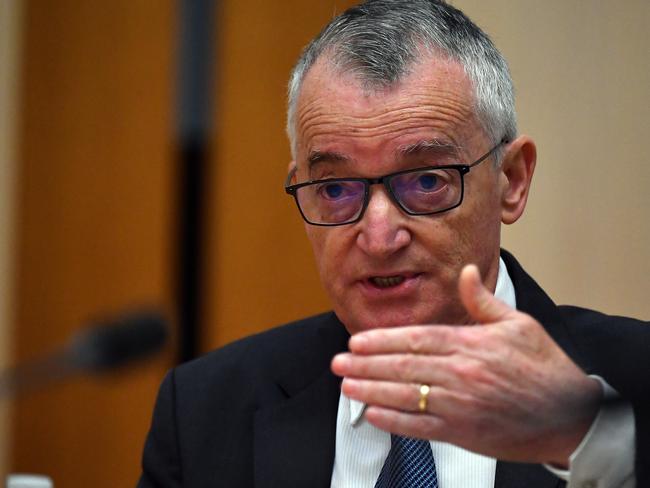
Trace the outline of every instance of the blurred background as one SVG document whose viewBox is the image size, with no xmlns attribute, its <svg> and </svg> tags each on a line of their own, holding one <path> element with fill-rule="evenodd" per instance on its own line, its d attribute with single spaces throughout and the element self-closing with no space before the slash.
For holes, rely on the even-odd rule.
<svg viewBox="0 0 650 488">
<path fill-rule="evenodd" d="M 59 346 L 90 319 L 140 304 L 156 305 L 172 319 L 174 340 L 154 361 L 99 378 L 81 378 L 0 403 L 0 473 L 31 472 L 50 474 L 56 486 L 112 488 L 136 484 L 140 456 L 159 382 L 168 368 L 244 335 L 327 309 L 298 212 L 281 188 L 290 156 L 284 133 L 285 87 L 288 74 L 302 47 L 335 14 L 355 2 L 339 0 L 157 1 L 149 0 L 0 0 L 0 364 L 5 367 L 43 355 Z M 520 222 L 504 231 L 504 243 L 558 303 L 578 304 L 612 313 L 650 319 L 650 162 L 645 144 L 650 138 L 650 4 L 645 0 L 516 0 L 454 0 L 456 4 L 488 32 L 509 61 L 517 89 L 520 129 L 538 141 L 538 166 L 527 213 Z"/>
</svg>

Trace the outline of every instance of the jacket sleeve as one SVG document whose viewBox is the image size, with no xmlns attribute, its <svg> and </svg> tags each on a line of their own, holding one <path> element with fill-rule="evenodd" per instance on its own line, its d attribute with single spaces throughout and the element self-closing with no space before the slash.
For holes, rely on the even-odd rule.
<svg viewBox="0 0 650 488">
<path fill-rule="evenodd" d="M 152 424 L 145 443 L 142 461 L 142 474 L 136 488 L 178 488 L 182 487 L 181 465 L 177 433 L 175 394 L 175 378 L 173 369 L 165 376 L 159 391 L 153 415 Z"/>
</svg>

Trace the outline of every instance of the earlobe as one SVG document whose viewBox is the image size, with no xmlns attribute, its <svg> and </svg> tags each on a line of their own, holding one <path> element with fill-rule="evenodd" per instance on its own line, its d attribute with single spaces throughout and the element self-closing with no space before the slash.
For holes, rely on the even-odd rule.
<svg viewBox="0 0 650 488">
<path fill-rule="evenodd" d="M 523 213 L 525 208 L 536 163 L 536 147 L 532 139 L 524 135 L 517 138 L 509 144 L 503 157 L 501 168 L 502 177 L 505 182 L 501 195 L 502 213 L 502 223 L 509 224 L 516 222 Z"/>
</svg>

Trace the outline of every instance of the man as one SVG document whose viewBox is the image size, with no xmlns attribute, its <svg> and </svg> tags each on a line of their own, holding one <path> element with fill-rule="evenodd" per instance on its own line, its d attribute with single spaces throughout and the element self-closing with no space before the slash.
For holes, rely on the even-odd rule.
<svg viewBox="0 0 650 488">
<path fill-rule="evenodd" d="M 649 342 L 648 324 L 572 307 L 557 307 L 508 253 L 500 252 L 500 225 L 514 223 L 524 211 L 537 154 L 532 139 L 517 135 L 511 82 L 506 63 L 487 37 L 459 11 L 437 0 L 370 1 L 335 18 L 304 51 L 290 80 L 288 130 L 294 159 L 289 168 L 286 189 L 296 200 L 313 247 L 321 278 L 335 311 L 310 318 L 240 341 L 171 372 L 163 382 L 144 454 L 141 487 L 262 486 L 330 486 L 553 487 L 568 481 L 570 486 L 643 486 L 648 437 L 645 391 L 650 370 L 641 345 Z M 406 473 L 416 484 L 398 480 Z"/>
</svg>

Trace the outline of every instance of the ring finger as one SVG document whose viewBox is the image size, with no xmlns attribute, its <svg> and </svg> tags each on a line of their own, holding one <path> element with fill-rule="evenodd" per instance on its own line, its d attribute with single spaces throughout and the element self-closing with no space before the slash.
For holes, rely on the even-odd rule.
<svg viewBox="0 0 650 488">
<path fill-rule="evenodd" d="M 345 378 L 342 384 L 342 391 L 348 397 L 367 404 L 380 406 L 405 412 L 434 414 L 438 415 L 446 408 L 440 408 L 450 395 L 450 391 L 438 386 L 429 386 L 428 391 L 422 391 L 421 385 L 410 383 L 398 383 L 383 381 L 362 380 Z"/>
</svg>

